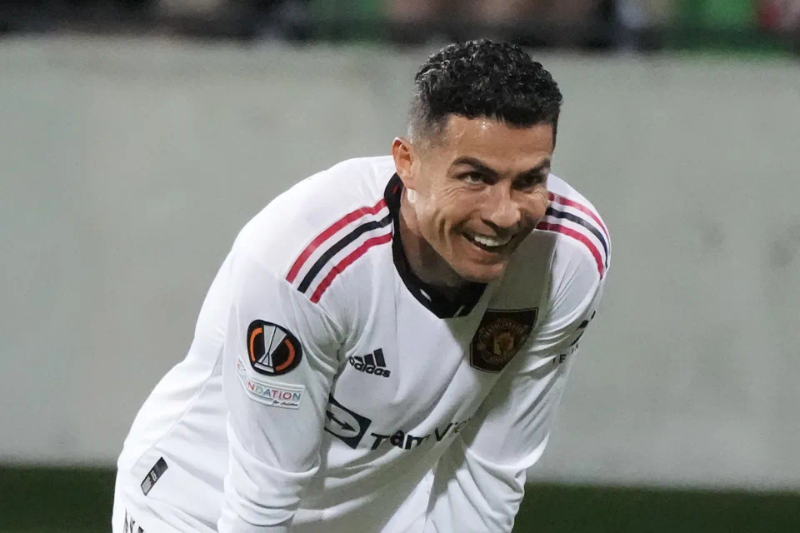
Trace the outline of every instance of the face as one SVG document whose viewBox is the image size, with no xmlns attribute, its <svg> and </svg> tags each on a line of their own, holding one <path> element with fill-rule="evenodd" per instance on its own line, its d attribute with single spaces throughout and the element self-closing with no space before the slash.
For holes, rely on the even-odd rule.
<svg viewBox="0 0 800 533">
<path fill-rule="evenodd" d="M 406 202 L 413 215 L 416 233 L 424 239 L 461 280 L 487 283 L 502 276 L 515 250 L 544 215 L 548 205 L 546 182 L 554 149 L 553 128 L 548 123 L 522 128 L 511 127 L 490 119 L 468 119 L 452 115 L 446 125 L 440 143 L 417 145 L 405 140 L 397 139 L 393 148 L 398 174 L 414 201 Z"/>
</svg>

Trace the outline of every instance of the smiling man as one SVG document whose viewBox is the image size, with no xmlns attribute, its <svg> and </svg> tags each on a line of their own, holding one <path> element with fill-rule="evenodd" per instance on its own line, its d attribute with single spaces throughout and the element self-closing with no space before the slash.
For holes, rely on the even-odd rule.
<svg viewBox="0 0 800 533">
<path fill-rule="evenodd" d="M 242 230 L 206 297 L 188 356 L 160 382 L 137 416 L 119 459 L 113 522 L 114 532 L 497 532 L 510 531 L 525 489 L 526 471 L 541 457 L 579 341 L 595 313 L 606 276 L 610 252 L 608 231 L 590 202 L 550 172 L 562 95 L 550 74 L 518 47 L 484 40 L 449 46 L 430 57 L 416 75 L 407 137 L 394 140 L 391 156 L 349 160 L 303 181 L 270 203 Z"/>
</svg>

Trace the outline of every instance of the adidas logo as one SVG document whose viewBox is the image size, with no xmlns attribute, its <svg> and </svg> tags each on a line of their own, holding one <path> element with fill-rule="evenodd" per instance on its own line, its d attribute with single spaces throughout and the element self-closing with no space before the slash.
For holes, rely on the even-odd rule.
<svg viewBox="0 0 800 533">
<path fill-rule="evenodd" d="M 363 356 L 352 356 L 348 358 L 350 365 L 360 372 L 380 376 L 387 378 L 390 377 L 390 370 L 386 367 L 386 363 L 384 358 L 382 349 L 378 348 L 374 353 Z"/>
</svg>

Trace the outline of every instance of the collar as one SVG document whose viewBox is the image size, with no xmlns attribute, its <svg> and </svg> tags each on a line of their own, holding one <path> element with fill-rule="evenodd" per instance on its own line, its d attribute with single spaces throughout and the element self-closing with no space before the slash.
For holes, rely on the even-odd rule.
<svg viewBox="0 0 800 533">
<path fill-rule="evenodd" d="M 384 197 L 391 213 L 394 227 L 392 247 L 394 263 L 398 273 L 409 291 L 420 303 L 439 318 L 451 318 L 467 316 L 479 301 L 487 285 L 480 283 L 469 283 L 458 293 L 454 299 L 449 299 L 434 287 L 422 281 L 411 269 L 402 244 L 400 228 L 400 201 L 403 190 L 403 184 L 398 175 L 394 174 L 386 186 Z"/>
</svg>

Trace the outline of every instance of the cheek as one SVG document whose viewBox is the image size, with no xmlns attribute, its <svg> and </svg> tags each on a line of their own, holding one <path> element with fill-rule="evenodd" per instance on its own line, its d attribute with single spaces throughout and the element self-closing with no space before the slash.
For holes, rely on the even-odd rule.
<svg viewBox="0 0 800 533">
<path fill-rule="evenodd" d="M 537 220 L 544 217 L 549 206 L 549 200 L 545 197 L 538 201 L 536 205 L 535 211 Z"/>
<path fill-rule="evenodd" d="M 454 188 L 444 188 L 432 191 L 428 199 L 426 207 L 426 215 L 428 219 L 436 228 L 440 232 L 444 232 L 459 224 L 464 217 L 463 213 L 465 209 L 469 204 L 469 199 L 464 196 L 463 191 Z"/>
<path fill-rule="evenodd" d="M 416 215 L 420 230 L 425 239 L 431 242 L 437 241 L 442 233 L 446 224 L 446 215 L 442 212 L 440 204 L 435 196 L 429 196 L 423 199 L 421 197 L 415 204 Z"/>
<path fill-rule="evenodd" d="M 538 194 L 532 197 L 525 207 L 526 218 L 533 224 L 545 216 L 549 203 L 547 192 L 540 195 Z"/>
<path fill-rule="evenodd" d="M 538 194 L 535 197 L 535 205 L 538 214 L 539 212 L 538 219 L 544 216 L 548 207 L 550 203 L 549 196 L 549 191 L 544 187 L 542 187 Z"/>
</svg>

